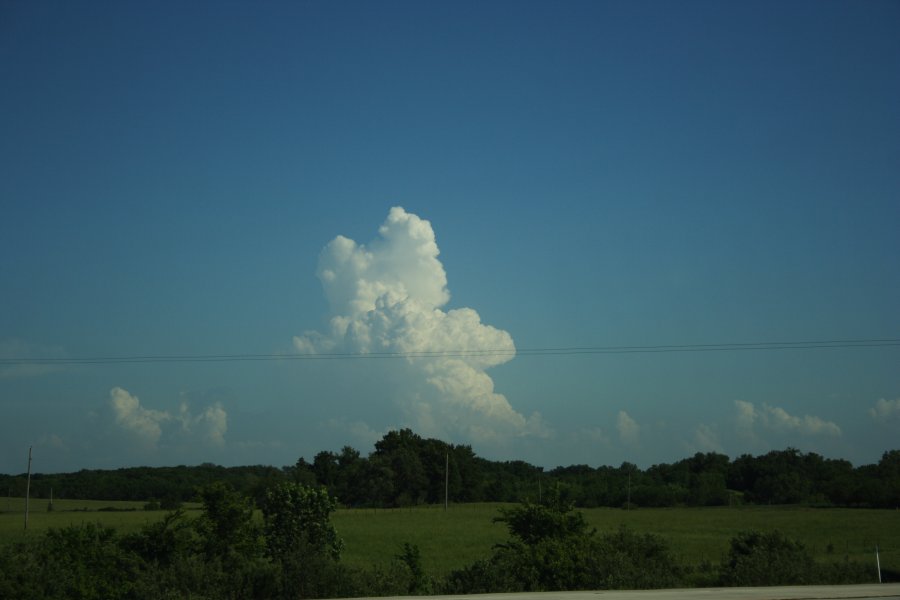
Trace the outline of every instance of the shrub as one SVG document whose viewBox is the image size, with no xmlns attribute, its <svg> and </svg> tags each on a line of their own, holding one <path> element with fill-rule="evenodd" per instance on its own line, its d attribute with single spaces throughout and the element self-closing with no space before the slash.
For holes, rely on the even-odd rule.
<svg viewBox="0 0 900 600">
<path fill-rule="evenodd" d="M 582 514 L 572 511 L 573 507 L 555 494 L 542 504 L 525 503 L 517 507 L 503 510 L 497 521 L 506 523 L 512 538 L 509 542 L 497 546 L 492 557 L 451 573 L 445 579 L 441 587 L 443 593 L 470 593 L 645 588 L 673 586 L 681 581 L 681 573 L 663 540 L 651 534 L 639 535 L 625 528 L 600 536 L 588 528 Z"/>
<path fill-rule="evenodd" d="M 721 584 L 728 586 L 759 586 L 804 584 L 815 583 L 817 568 L 811 556 L 802 543 L 788 538 L 778 530 L 763 533 L 756 531 L 744 532 L 732 538 L 728 555 L 721 571 Z"/>
<path fill-rule="evenodd" d="M 262 508 L 265 524 L 265 535 L 266 545 L 269 555 L 277 560 L 281 557 L 297 551 L 321 553 L 335 560 L 339 558 L 343 545 L 330 520 L 330 516 L 336 507 L 336 501 L 329 496 L 325 487 L 315 488 L 292 482 L 278 483 L 267 491 Z"/>
<path fill-rule="evenodd" d="M 48 530 L 39 540 L 17 544 L 3 549 L 0 558 L 0 597 L 26 600 L 31 598 L 101 600 L 133 597 L 140 559 L 118 546 L 114 529 L 91 523 L 82 525 Z"/>
</svg>

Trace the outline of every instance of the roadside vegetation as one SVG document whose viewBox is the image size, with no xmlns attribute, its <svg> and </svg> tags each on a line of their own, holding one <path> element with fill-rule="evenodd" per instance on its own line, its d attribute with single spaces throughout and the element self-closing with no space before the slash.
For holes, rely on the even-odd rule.
<svg viewBox="0 0 900 600">
<path fill-rule="evenodd" d="M 900 580 L 900 512 L 900 451 L 887 451 L 877 465 L 860 466 L 790 449 L 734 459 L 713 452 L 642 470 L 628 463 L 615 467 L 573 466 L 546 471 L 520 461 L 494 462 L 478 458 L 469 446 L 454 446 L 404 430 L 387 433 L 367 458 L 348 446 L 339 453 L 323 452 L 289 467 L 198 467 L 139 468 L 33 476 L 29 528 L 22 531 L 24 475 L 0 477 L 10 497 L 0 499 L 0 598 L 265 598 L 280 599 L 452 593 L 876 582 L 875 549 L 879 545 L 883 580 Z M 452 506 L 444 511 L 444 493 Z"/>
<path fill-rule="evenodd" d="M 336 511 L 336 504 L 324 488 L 283 481 L 269 489 L 260 504 L 220 482 L 200 490 L 200 509 L 163 512 L 121 510 L 85 513 L 83 522 L 18 535 L 0 545 L 0 598 L 196 598 L 310 598 L 527 591 L 872 582 L 878 580 L 873 561 L 859 561 L 828 547 L 818 549 L 779 529 L 747 527 L 728 537 L 721 528 L 699 533 L 721 538 L 722 551 L 715 560 L 687 554 L 677 538 L 645 530 L 663 522 L 665 510 L 579 510 L 552 489 L 538 502 L 501 505 L 455 506 L 447 513 L 439 508 Z M 670 510 L 669 519 L 695 515 L 687 520 L 699 524 L 711 513 L 731 514 L 733 528 L 744 514 L 749 525 L 793 522 L 796 529 L 814 525 L 817 509 L 751 508 Z M 829 510 L 845 515 L 859 514 L 872 536 L 884 519 L 889 519 L 881 529 L 886 539 L 897 538 L 895 511 Z M 123 515 L 146 517 L 140 526 L 121 529 L 89 519 Z M 435 552 L 464 549 L 453 566 L 432 566 Z M 445 531 L 433 545 L 419 545 L 435 533 L 435 524 Z M 381 546 L 372 542 L 380 531 L 395 531 Z M 35 521 L 65 512 L 38 513 Z M 453 530 L 459 543 L 449 543 Z"/>
</svg>

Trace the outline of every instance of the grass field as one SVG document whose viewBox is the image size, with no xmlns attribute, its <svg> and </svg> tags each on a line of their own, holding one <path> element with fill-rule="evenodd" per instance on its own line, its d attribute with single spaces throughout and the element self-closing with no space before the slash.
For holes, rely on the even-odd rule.
<svg viewBox="0 0 900 600">
<path fill-rule="evenodd" d="M 52 512 L 48 510 L 48 501 L 44 499 L 31 499 L 28 529 L 27 535 L 31 536 L 51 528 L 57 528 L 89 522 L 100 523 L 116 528 L 121 533 L 138 531 L 144 524 L 161 519 L 166 513 L 162 511 L 143 511 L 145 502 L 77 500 L 54 500 Z M 24 511 L 25 503 L 23 498 L 9 498 L 0 496 L 0 543 L 23 539 L 25 533 Z M 188 504 L 185 509 L 199 509 L 200 504 Z"/>
<path fill-rule="evenodd" d="M 900 573 L 900 510 L 822 509 L 795 507 L 718 507 L 623 510 L 617 509 L 592 509 L 584 511 L 587 521 L 601 533 L 624 525 L 640 533 L 655 533 L 666 539 L 679 561 L 685 564 L 698 564 L 705 560 L 717 563 L 727 551 L 729 540 L 740 531 L 780 529 L 790 537 L 801 540 L 819 561 L 850 560 L 875 564 L 874 546 L 879 545 L 882 569 Z M 467 504 L 453 506 L 446 512 L 440 507 L 420 507 L 409 509 L 361 509 L 339 510 L 333 517 L 334 525 L 345 542 L 343 560 L 352 566 L 388 565 L 406 542 L 419 546 L 427 573 L 441 575 L 489 555 L 493 545 L 507 538 L 505 525 L 492 522 L 501 504 Z M 87 522 L 100 522 L 124 532 L 137 531 L 143 524 L 162 518 L 165 512 L 143 512 L 141 502 L 74 501 L 60 500 L 54 502 L 54 512 L 47 512 L 47 500 L 32 501 L 28 536 L 46 529 Z M 22 539 L 24 526 L 23 500 L 0 497 L 0 543 Z"/>
<path fill-rule="evenodd" d="M 624 525 L 640 533 L 655 533 L 666 539 L 679 561 L 685 564 L 698 564 L 705 560 L 716 563 L 727 553 L 730 539 L 741 531 L 779 529 L 804 543 L 816 559 L 824 562 L 849 559 L 875 565 L 875 544 L 879 546 L 882 569 L 900 572 L 900 510 L 818 509 L 795 507 L 716 507 L 624 510 L 618 509 L 589 509 L 583 511 L 589 524 L 602 533 Z M 500 505 L 492 504 L 454 505 L 447 514 L 439 507 L 385 510 L 341 510 L 335 515 L 334 524 L 346 543 L 344 558 L 350 564 L 386 564 L 397 554 L 405 541 L 419 545 L 426 571 L 439 575 L 488 556 L 493 545 L 507 539 L 506 527 L 501 523 L 492 523 Z"/>
</svg>

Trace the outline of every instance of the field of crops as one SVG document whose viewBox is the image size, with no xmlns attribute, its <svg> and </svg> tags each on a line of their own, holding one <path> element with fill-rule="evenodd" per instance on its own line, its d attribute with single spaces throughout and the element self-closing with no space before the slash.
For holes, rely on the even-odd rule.
<svg viewBox="0 0 900 600">
<path fill-rule="evenodd" d="M 882 569 L 900 572 L 900 510 L 835 509 L 792 507 L 720 507 L 623 510 L 617 509 L 591 509 L 583 511 L 590 525 L 603 532 L 625 525 L 640 533 L 657 533 L 667 541 L 681 563 L 698 564 L 705 560 L 717 563 L 727 551 L 729 540 L 740 531 L 780 529 L 790 537 L 801 540 L 819 561 L 850 560 L 875 564 L 875 545 L 879 546 Z M 467 504 L 453 506 L 446 512 L 440 507 L 420 507 L 408 509 L 367 509 L 339 510 L 332 519 L 345 544 L 343 560 L 352 565 L 387 564 L 399 553 L 404 543 L 418 545 L 427 572 L 437 576 L 488 556 L 493 545 L 507 538 L 503 523 L 493 523 L 501 504 Z M 142 511 L 143 504 L 135 502 L 56 501 L 52 512 L 47 512 L 47 501 L 32 501 L 28 536 L 49 528 L 89 522 L 100 522 L 126 532 L 138 530 L 143 524 L 163 517 L 164 511 Z M 0 543 L 22 539 L 24 526 L 23 500 L 0 497 Z M 194 515 L 197 505 L 187 507 Z"/>
</svg>

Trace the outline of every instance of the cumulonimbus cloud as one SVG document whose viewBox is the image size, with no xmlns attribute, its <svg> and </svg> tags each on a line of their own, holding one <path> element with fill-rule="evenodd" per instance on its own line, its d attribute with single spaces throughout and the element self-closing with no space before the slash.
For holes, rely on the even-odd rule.
<svg viewBox="0 0 900 600">
<path fill-rule="evenodd" d="M 109 405 L 113 413 L 116 424 L 124 431 L 130 434 L 142 447 L 155 448 L 166 431 L 172 435 L 184 435 L 199 438 L 206 443 L 213 446 L 224 446 L 224 436 L 227 430 L 227 414 L 220 404 L 216 403 L 207 407 L 197 415 L 191 413 L 186 403 L 182 403 L 178 414 L 174 415 L 166 411 L 150 409 L 142 406 L 139 398 L 120 387 L 113 387 L 110 392 Z"/>
<path fill-rule="evenodd" d="M 392 207 L 374 242 L 365 246 L 340 235 L 328 243 L 321 254 L 317 273 L 330 306 L 329 332 L 308 331 L 292 339 L 296 350 L 302 353 L 344 352 L 358 354 L 400 354 L 409 368 L 403 379 L 408 387 L 406 408 L 413 414 L 418 426 L 432 431 L 439 422 L 446 428 L 464 431 L 474 438 L 482 439 L 511 434 L 542 434 L 546 431 L 537 412 L 528 418 L 516 411 L 502 394 L 496 392 L 487 369 L 507 362 L 515 356 L 515 346 L 509 333 L 482 323 L 479 314 L 471 308 L 443 309 L 450 299 L 444 267 L 438 258 L 439 251 L 431 223 L 398 207 Z"/>
</svg>

